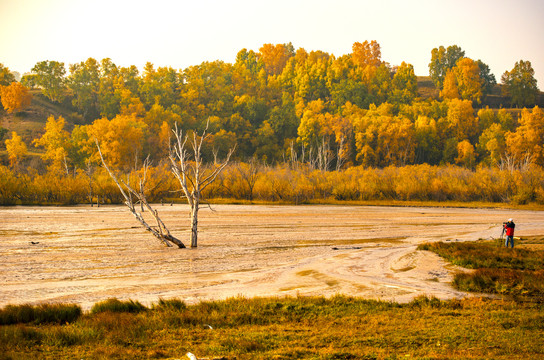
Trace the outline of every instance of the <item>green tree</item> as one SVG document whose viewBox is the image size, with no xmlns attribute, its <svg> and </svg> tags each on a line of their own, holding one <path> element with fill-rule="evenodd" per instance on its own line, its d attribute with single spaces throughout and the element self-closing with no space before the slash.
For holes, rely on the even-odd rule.
<svg viewBox="0 0 544 360">
<path fill-rule="evenodd" d="M 499 123 L 493 123 L 483 131 L 479 138 L 477 149 L 483 163 L 490 165 L 494 165 L 499 163 L 505 152 L 506 146 L 505 131 Z"/>
<path fill-rule="evenodd" d="M 521 60 L 516 62 L 514 67 L 511 71 L 507 71 L 502 75 L 501 79 L 503 86 L 503 91 L 505 95 L 510 97 L 512 106 L 523 107 L 530 106 L 535 104 L 538 93 L 537 81 L 534 77 L 534 70 L 530 61 L 525 61 Z"/>
<path fill-rule="evenodd" d="M 414 71 L 413 65 L 402 62 L 402 64 L 397 68 L 392 81 L 392 87 L 391 92 L 389 96 L 389 102 L 396 104 L 410 104 L 416 98 L 417 94 L 417 78 Z"/>
<path fill-rule="evenodd" d="M 28 75 L 24 75 L 21 80 L 21 84 L 27 87 L 28 88 L 33 89 L 37 87 L 37 75 L 35 74 L 26 74 Z"/>
<path fill-rule="evenodd" d="M 183 71 L 183 76 L 184 85 L 181 90 L 181 106 L 185 113 L 182 117 L 184 120 L 184 124 L 188 124 L 192 128 L 200 128 L 204 129 L 206 125 L 206 119 L 211 116 L 226 117 L 230 117 L 233 113 L 232 107 L 234 102 L 235 95 L 233 89 L 233 65 L 220 61 L 206 62 L 196 66 L 191 66 Z M 202 123 L 196 124 L 197 120 Z M 191 123 L 197 125 L 192 127 Z"/>
<path fill-rule="evenodd" d="M 98 97 L 100 89 L 100 65 L 94 58 L 89 58 L 87 61 L 70 65 L 70 76 L 68 77 L 66 82 L 73 95 L 72 103 L 80 112 L 85 120 L 88 121 L 94 120 L 99 115 L 98 104 Z"/>
<path fill-rule="evenodd" d="M 253 51 L 247 51 L 247 49 L 242 49 L 237 55 L 233 71 L 233 81 L 234 91 L 236 95 L 241 95 L 245 94 L 250 95 L 257 95 L 261 89 L 260 82 L 258 81 L 259 75 L 264 66 L 263 61 L 258 58 L 258 54 Z"/>
<path fill-rule="evenodd" d="M 0 64 L 0 86 L 8 86 L 12 83 L 16 81 L 15 77 L 10 70 L 1 63 Z"/>
<path fill-rule="evenodd" d="M 32 68 L 32 72 L 37 75 L 36 78 L 36 84 L 42 88 L 42 93 L 50 99 L 50 100 L 60 102 L 63 98 L 63 94 L 66 70 L 64 64 L 65 63 L 54 61 L 40 61 Z"/>
<path fill-rule="evenodd" d="M 480 60 L 475 61 L 477 62 L 479 69 L 479 76 L 482 82 L 482 93 L 483 99 L 492 92 L 493 88 L 496 84 L 496 80 L 495 75 L 491 73 L 489 66 Z"/>
<path fill-rule="evenodd" d="M 100 76 L 98 96 L 98 108 L 100 112 L 100 115 L 109 118 L 114 118 L 120 111 L 120 102 L 121 100 L 120 93 L 116 93 L 117 86 L 123 80 L 118 67 L 108 58 L 106 58 L 101 61 L 100 70 Z"/>
<path fill-rule="evenodd" d="M 145 66 L 139 89 L 140 98 L 148 111 L 156 102 L 165 108 L 168 108 L 174 105 L 181 90 L 182 83 L 180 74 L 171 67 L 160 67 L 155 70 L 153 64 L 148 62 Z"/>
<path fill-rule="evenodd" d="M 458 60 L 464 57 L 465 53 L 460 47 L 456 45 L 451 45 L 447 49 L 442 46 L 438 48 L 434 48 L 431 52 L 431 60 L 429 64 L 429 74 L 435 85 L 437 89 L 442 89 L 444 80 L 448 70 L 453 68 L 456 64 Z"/>
</svg>

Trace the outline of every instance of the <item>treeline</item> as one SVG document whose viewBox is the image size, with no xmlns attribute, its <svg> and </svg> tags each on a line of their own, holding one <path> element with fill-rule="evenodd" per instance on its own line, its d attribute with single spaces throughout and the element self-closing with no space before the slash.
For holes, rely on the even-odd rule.
<svg viewBox="0 0 544 360">
<path fill-rule="evenodd" d="M 63 62 L 41 61 L 18 84 L 6 68 L 0 66 L 0 95 L 5 112 L 23 112 L 31 100 L 28 89 L 37 87 L 52 105 L 72 112 L 69 123 L 61 116 L 50 116 L 41 135 L 31 141 L 1 128 L 9 164 L 2 167 L 2 203 L 82 203 L 98 197 L 109 203 L 120 202 L 112 183 L 98 166 L 97 140 L 108 163 L 117 170 L 129 173 L 138 170 L 147 155 L 160 171 L 168 155 L 172 128 L 176 126 L 188 134 L 206 129 L 209 135 L 202 151 L 207 162 L 221 157 L 236 145 L 235 161 L 241 164 L 259 164 L 255 195 L 245 196 L 241 185 L 232 185 L 236 167 L 230 167 L 219 185 L 210 188 L 208 196 L 301 202 L 319 199 L 411 199 L 418 196 L 423 200 L 541 201 L 541 183 L 532 177 L 544 164 L 544 112 L 536 104 L 540 96 L 530 61 L 520 61 L 500 79 L 506 106 L 530 107 L 522 109 L 491 109 L 482 105 L 497 83 L 488 66 L 480 60 L 471 60 L 459 46 L 434 48 L 431 53 L 430 75 L 439 96 L 422 98 L 412 64 L 393 66 L 382 60 L 379 43 L 366 41 L 353 44 L 352 53 L 338 57 L 321 51 L 295 50 L 291 44 L 263 45 L 258 52 L 244 49 L 238 52 L 234 65 L 220 61 L 207 62 L 181 70 L 147 64 L 141 74 L 135 66 L 118 67 L 110 59 L 92 60 L 70 65 L 68 75 Z M 168 179 L 163 185 L 149 186 L 150 200 L 160 201 L 173 188 Z M 483 190 L 477 178 L 489 173 L 497 176 L 491 190 Z M 419 182 L 419 171 L 435 179 Z M 28 157 L 29 147 L 34 147 L 40 156 Z M 411 182 L 416 192 L 401 189 Z M 363 186 L 358 176 L 373 185 Z"/>
<path fill-rule="evenodd" d="M 447 166 L 413 165 L 398 167 L 372 168 L 356 166 L 340 171 L 324 171 L 312 169 L 306 164 L 295 163 L 272 166 L 252 161 L 247 163 L 241 162 L 230 164 L 216 181 L 205 190 L 202 197 L 207 201 L 221 199 L 263 202 L 275 202 L 296 204 L 325 201 L 369 201 L 380 200 L 425 201 L 488 202 L 517 204 L 544 203 L 544 169 L 534 165 L 527 171 L 482 167 L 474 170 L 452 165 Z M 89 171 L 78 170 L 74 173 L 57 175 L 48 172 L 44 174 L 22 174 L 0 164 L 0 205 L 31 204 L 121 204 L 123 199 L 116 186 L 102 167 Z M 179 188 L 175 179 L 166 165 L 148 168 L 148 181 L 145 186 L 148 201 L 167 204 L 173 201 L 181 201 L 177 195 Z M 126 180 L 135 184 L 142 169 L 125 175 Z"/>
<path fill-rule="evenodd" d="M 185 130 L 203 130 L 207 125 L 212 135 L 207 152 L 210 159 L 214 148 L 223 151 L 237 143 L 237 158 L 246 161 L 254 156 L 271 164 L 284 162 L 294 156 L 317 164 L 323 171 L 359 165 L 382 167 L 391 165 L 430 164 L 456 164 L 473 167 L 480 163 L 490 165 L 506 159 L 519 165 L 528 156 L 542 165 L 542 155 L 535 151 L 537 143 L 524 141 L 534 129 L 530 117 L 541 119 L 541 111 L 536 109 L 519 117 L 517 113 L 479 108 L 497 81 L 485 63 L 471 59 L 456 45 L 432 49 L 429 66 L 430 75 L 440 93 L 440 99 L 422 99 L 418 94 L 417 80 L 412 65 L 404 63 L 394 67 L 381 59 L 380 45 L 375 41 L 353 44 L 352 53 L 338 57 L 321 51 L 295 50 L 291 44 L 265 44 L 257 52 L 244 49 L 238 52 L 234 65 L 220 61 L 207 62 L 178 71 L 170 67 L 155 68 L 149 62 L 140 74 L 136 66 L 118 67 L 109 59 L 97 60 L 90 58 L 83 62 L 70 65 L 68 75 L 63 62 L 41 61 L 20 81 L 28 87 L 37 87 L 51 100 L 72 108 L 78 124 L 67 133 L 64 120 L 52 119 L 58 123 L 45 128 L 45 136 L 31 144 L 46 150 L 45 161 L 51 164 L 55 160 L 82 169 L 88 159 L 95 161 L 94 137 L 102 143 L 106 154 L 116 166 L 131 166 L 136 155 L 141 158 L 149 154 L 156 162 L 163 157 L 168 147 L 169 130 L 176 125 Z M 520 61 L 500 79 L 509 105 L 534 107 L 539 95 L 530 61 Z M 17 162 L 16 154 L 12 151 L 12 162 Z"/>
</svg>

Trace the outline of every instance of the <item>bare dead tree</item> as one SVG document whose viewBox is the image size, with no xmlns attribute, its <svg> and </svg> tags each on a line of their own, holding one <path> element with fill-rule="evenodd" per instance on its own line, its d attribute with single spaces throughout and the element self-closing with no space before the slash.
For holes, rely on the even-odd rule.
<svg viewBox="0 0 544 360">
<path fill-rule="evenodd" d="M 172 236 L 168 229 L 160 218 L 158 213 L 148 202 L 144 193 L 147 174 L 150 163 L 149 157 L 144 161 L 143 168 L 143 175 L 138 177 L 138 183 L 139 189 L 137 192 L 130 184 L 130 179 L 127 174 L 127 181 L 118 178 L 114 173 L 107 165 L 98 142 L 95 138 L 96 145 L 103 165 L 119 189 L 125 201 L 125 205 L 129 208 L 130 211 L 145 229 L 151 233 L 168 247 L 172 247 L 172 243 L 176 245 L 180 248 L 185 248 L 185 245 L 178 239 Z M 143 211 L 138 211 L 134 201 L 133 196 L 140 202 L 142 209 L 145 207 L 156 221 L 157 225 L 153 226 L 149 225 L 142 214 Z"/>
<path fill-rule="evenodd" d="M 289 157 L 290 168 L 294 170 L 298 170 L 299 165 L 297 152 L 296 151 L 294 143 L 294 140 L 291 140 L 290 145 L 290 159 Z"/>
<path fill-rule="evenodd" d="M 340 141 L 338 145 L 337 154 L 336 171 L 339 172 L 344 164 L 347 156 L 347 150 L 345 147 L 345 136 L 341 135 Z"/>
<path fill-rule="evenodd" d="M 252 201 L 253 199 L 254 188 L 259 175 L 259 166 L 258 161 L 254 156 L 247 165 L 245 164 L 238 163 L 235 168 L 241 178 L 243 182 L 246 186 L 246 190 L 244 195 L 246 199 Z"/>
<path fill-rule="evenodd" d="M 325 136 L 324 138 L 323 136 L 321 145 L 318 145 L 317 150 L 317 168 L 322 171 L 329 171 L 332 160 L 329 141 L 325 141 Z"/>
<path fill-rule="evenodd" d="M 198 212 L 201 200 L 203 190 L 208 186 L 215 181 L 217 177 L 226 166 L 236 147 L 234 147 L 228 151 L 226 158 L 222 163 L 216 163 L 205 168 L 202 157 L 202 146 L 205 140 L 210 135 L 207 134 L 208 124 L 200 137 L 195 131 L 193 134 L 193 138 L 190 145 L 192 148 L 191 155 L 187 149 L 188 135 L 183 136 L 182 130 L 177 128 L 177 124 L 173 132 L 175 136 L 174 145 L 170 149 L 169 157 L 171 164 L 172 171 L 178 180 L 180 186 L 190 206 L 191 228 L 191 247 L 197 247 L 198 233 Z"/>
<path fill-rule="evenodd" d="M 534 157 L 532 153 L 526 152 L 522 157 L 518 158 L 511 154 L 506 153 L 502 156 L 499 164 L 498 165 L 500 170 L 507 170 L 511 172 L 518 170 L 524 172 L 528 170 L 533 162 Z"/>
<path fill-rule="evenodd" d="M 92 163 L 91 159 L 87 159 L 86 163 L 85 164 L 85 175 L 87 176 L 88 180 L 89 191 L 88 193 L 89 201 L 91 205 L 92 208 L 93 204 L 93 198 L 94 196 L 92 180 L 94 172 L 94 167 Z"/>
</svg>

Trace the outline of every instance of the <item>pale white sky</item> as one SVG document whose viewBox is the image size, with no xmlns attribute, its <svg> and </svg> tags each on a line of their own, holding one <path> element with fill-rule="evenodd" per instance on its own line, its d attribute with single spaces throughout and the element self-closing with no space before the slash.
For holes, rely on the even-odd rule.
<svg viewBox="0 0 544 360">
<path fill-rule="evenodd" d="M 416 75 L 427 75 L 432 48 L 457 44 L 474 60 L 480 59 L 489 66 L 499 82 L 504 71 L 512 69 L 517 60 L 531 60 L 540 90 L 544 89 L 544 0 L 377 0 L 371 1 L 329 0 L 281 0 L 269 1 L 247 0 L 148 0 L 0 0 L 0 63 L 21 74 L 28 71 L 39 61 L 54 60 L 69 64 L 83 61 L 90 57 L 100 60 L 108 56 L 119 66 L 136 65 L 141 69 L 148 60 L 157 66 L 171 66 L 178 70 L 207 61 L 222 60 L 233 64 L 238 51 L 244 48 L 257 51 L 265 43 L 293 43 L 295 49 L 320 50 L 339 56 L 350 53 L 354 41 L 377 40 L 381 47 L 383 60 L 395 66 L 405 61 L 414 65 Z"/>
</svg>

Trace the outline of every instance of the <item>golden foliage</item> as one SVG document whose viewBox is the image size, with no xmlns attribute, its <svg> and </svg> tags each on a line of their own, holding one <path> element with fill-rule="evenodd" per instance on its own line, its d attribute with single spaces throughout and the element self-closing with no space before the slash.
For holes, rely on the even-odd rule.
<svg viewBox="0 0 544 360">
<path fill-rule="evenodd" d="M 16 132 L 12 132 L 12 136 L 11 139 L 6 139 L 5 143 L 7 152 L 11 167 L 18 167 L 20 162 L 28 153 L 26 144 L 22 140 L 20 136 Z"/>
<path fill-rule="evenodd" d="M 290 57 L 294 56 L 289 50 L 287 46 L 283 44 L 264 44 L 259 50 L 258 56 L 261 61 L 263 61 L 266 70 L 269 75 L 278 75 L 282 72 Z"/>
<path fill-rule="evenodd" d="M 132 167 L 137 158 L 142 155 L 144 135 L 147 127 L 144 121 L 133 114 L 128 115 L 119 115 L 111 120 L 104 118 L 96 120 L 87 130 L 89 137 L 88 146 L 94 150 L 90 152 L 96 154 L 94 139 L 98 140 L 103 153 L 111 167 L 128 169 Z"/>
<path fill-rule="evenodd" d="M 354 63 L 359 66 L 364 67 L 370 66 L 371 67 L 377 67 L 381 65 L 381 50 L 380 46 L 378 42 L 374 40 L 370 41 L 372 42 L 364 41 L 363 43 L 355 42 L 352 47 L 352 58 Z"/>
<path fill-rule="evenodd" d="M 440 96 L 444 99 L 459 99 L 461 98 L 458 87 L 457 80 L 455 73 L 452 69 L 448 69 L 443 84 L 443 88 L 440 92 Z"/>
<path fill-rule="evenodd" d="M 529 157 L 531 161 L 539 165 L 544 165 L 544 111 L 537 106 L 533 110 L 523 109 L 519 122 L 520 124 L 515 132 L 508 132 L 506 135 L 506 142 L 508 153 L 518 161 L 523 161 L 524 158 Z"/>
<path fill-rule="evenodd" d="M 46 150 L 42 157 L 46 161 L 50 162 L 52 168 L 59 172 L 66 164 L 66 159 L 70 146 L 70 133 L 64 130 L 65 122 L 64 118 L 60 115 L 57 121 L 54 116 L 50 116 L 47 120 L 44 135 L 40 138 L 33 141 L 34 145 L 37 147 L 42 147 Z"/>
<path fill-rule="evenodd" d="M 0 86 L 0 94 L 1 102 L 5 110 L 9 113 L 16 111 L 22 110 L 31 104 L 32 96 L 28 90 L 25 86 L 18 82 L 13 82 L 8 86 Z"/>
</svg>

